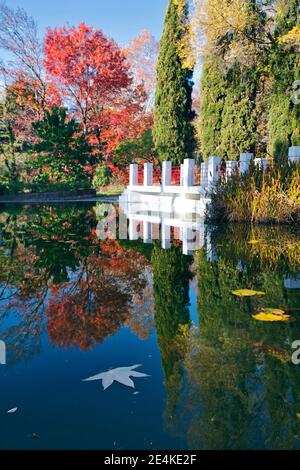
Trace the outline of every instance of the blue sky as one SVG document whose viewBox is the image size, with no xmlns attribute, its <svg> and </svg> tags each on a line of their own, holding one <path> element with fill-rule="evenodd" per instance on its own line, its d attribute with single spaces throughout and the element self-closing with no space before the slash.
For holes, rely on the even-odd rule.
<svg viewBox="0 0 300 470">
<path fill-rule="evenodd" d="M 112 38 L 121 45 L 127 44 L 144 29 L 150 29 L 158 40 L 162 31 L 164 16 L 168 0 L 6 0 L 7 5 L 14 8 L 19 6 L 25 9 L 29 14 L 35 18 L 39 26 L 40 34 L 43 35 L 47 26 L 59 26 L 64 24 L 75 25 L 82 21 L 101 29 L 104 33 Z"/>
</svg>

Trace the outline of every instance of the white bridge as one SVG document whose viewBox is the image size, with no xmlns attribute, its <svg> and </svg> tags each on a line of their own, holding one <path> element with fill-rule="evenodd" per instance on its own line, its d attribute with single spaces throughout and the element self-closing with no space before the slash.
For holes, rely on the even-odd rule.
<svg viewBox="0 0 300 470">
<path fill-rule="evenodd" d="M 241 153 L 238 161 L 227 161 L 222 165 L 220 157 L 210 156 L 207 163 L 196 164 L 194 159 L 186 159 L 180 166 L 174 167 L 170 161 L 163 161 L 161 169 L 153 168 L 153 164 L 147 163 L 142 166 L 135 164 L 130 164 L 130 172 L 129 185 L 122 196 L 123 204 L 131 204 L 131 214 L 135 203 L 143 206 L 142 212 L 147 213 L 155 211 L 162 213 L 174 213 L 181 216 L 194 214 L 198 218 L 204 218 L 207 207 L 211 200 L 210 196 L 220 178 L 227 181 L 235 174 L 243 174 L 248 171 L 252 161 L 266 172 L 273 163 L 263 158 L 254 158 L 253 153 Z M 289 161 L 293 163 L 300 162 L 300 147 L 289 147 Z"/>
</svg>

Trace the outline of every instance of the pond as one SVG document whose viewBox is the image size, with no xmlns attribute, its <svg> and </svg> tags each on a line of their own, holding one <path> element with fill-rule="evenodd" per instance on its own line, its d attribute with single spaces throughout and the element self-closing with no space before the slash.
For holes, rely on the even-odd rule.
<svg viewBox="0 0 300 470">
<path fill-rule="evenodd" d="M 167 240 L 158 219 L 135 221 L 131 241 L 120 236 L 119 222 L 115 223 L 117 237 L 107 237 L 113 224 L 103 229 L 103 221 L 110 215 L 105 206 L 91 203 L 87 205 L 25 206 L 2 206 L 0 216 L 0 338 L 1 342 L 0 391 L 0 449 L 183 449 L 300 449 L 300 373 L 294 342 L 300 339 L 300 234 L 285 227 L 246 227 L 242 226 L 210 227 L 188 221 L 169 228 Z M 101 380 L 89 381 L 83 380 L 112 369 L 140 365 L 135 370 L 147 376 L 130 376 L 136 388 L 115 381 L 104 390 Z M 261 311 L 274 317 L 267 309 L 273 309 L 281 321 L 259 321 Z M 244 297 L 231 293 L 241 289 L 251 289 L 258 293 L 252 297 Z M 186 246 L 186 233 L 191 247 Z"/>
</svg>

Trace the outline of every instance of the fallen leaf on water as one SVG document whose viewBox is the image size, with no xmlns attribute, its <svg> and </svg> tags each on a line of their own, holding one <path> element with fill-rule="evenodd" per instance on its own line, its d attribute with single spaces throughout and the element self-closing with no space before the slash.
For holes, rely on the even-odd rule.
<svg viewBox="0 0 300 470">
<path fill-rule="evenodd" d="M 300 412 L 299 414 L 298 412 L 296 416 L 300 419 Z"/>
<path fill-rule="evenodd" d="M 249 289 L 239 289 L 241 290 L 232 291 L 232 294 L 239 297 L 249 297 L 261 295 L 265 295 L 265 292 L 257 291 Z"/>
<path fill-rule="evenodd" d="M 84 381 L 89 381 L 102 380 L 102 385 L 104 390 L 113 384 L 114 380 L 115 381 L 132 388 L 135 388 L 134 382 L 129 377 L 146 377 L 149 375 L 135 371 L 136 368 L 141 367 L 141 365 L 135 365 L 133 366 L 116 368 L 96 375 L 83 380 Z"/>
<path fill-rule="evenodd" d="M 255 315 L 253 315 L 253 318 L 260 321 L 270 322 L 283 321 L 287 321 L 291 320 L 291 318 L 288 314 L 287 316 L 284 311 L 279 309 L 266 308 L 261 312 Z"/>
<path fill-rule="evenodd" d="M 16 412 L 18 409 L 16 406 L 15 408 L 13 408 L 7 411 L 8 414 L 12 414 Z"/>
</svg>

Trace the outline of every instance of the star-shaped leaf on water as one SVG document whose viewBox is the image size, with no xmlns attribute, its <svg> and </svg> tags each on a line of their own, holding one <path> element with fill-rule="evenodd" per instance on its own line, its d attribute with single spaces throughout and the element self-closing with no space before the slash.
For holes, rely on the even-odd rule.
<svg viewBox="0 0 300 470">
<path fill-rule="evenodd" d="M 134 369 L 141 367 L 141 363 L 140 365 L 135 365 L 127 367 L 121 367 L 109 370 L 83 380 L 84 381 L 89 381 L 102 380 L 102 385 L 104 390 L 105 390 L 112 385 L 114 381 L 118 382 L 128 387 L 135 388 L 134 381 L 129 377 L 146 377 L 150 375 L 139 372 Z"/>
</svg>

